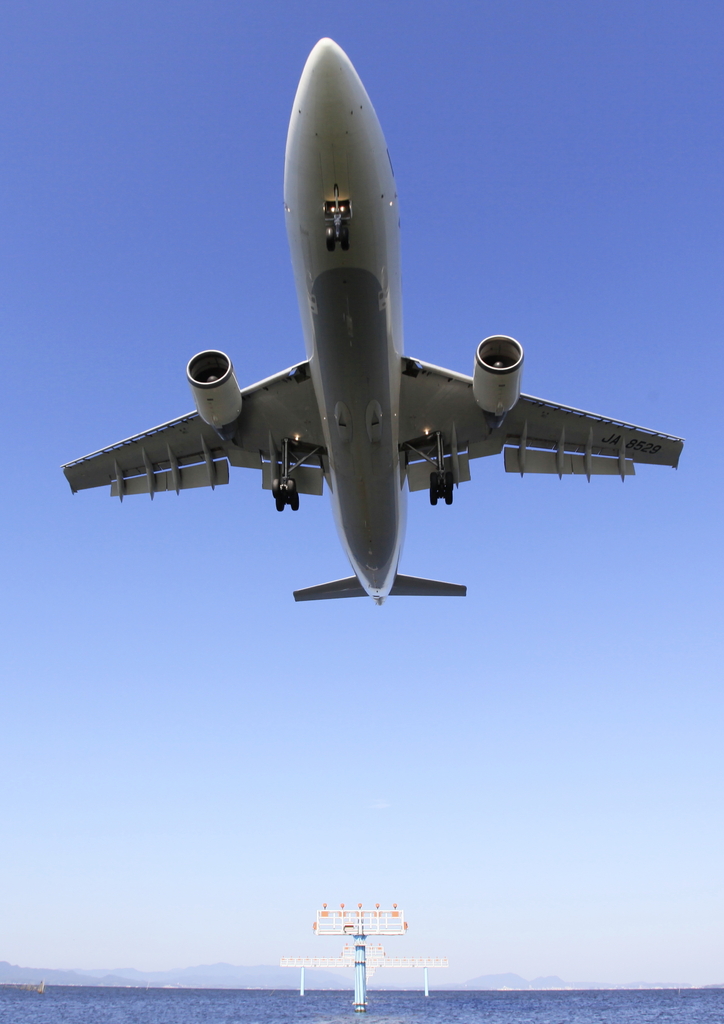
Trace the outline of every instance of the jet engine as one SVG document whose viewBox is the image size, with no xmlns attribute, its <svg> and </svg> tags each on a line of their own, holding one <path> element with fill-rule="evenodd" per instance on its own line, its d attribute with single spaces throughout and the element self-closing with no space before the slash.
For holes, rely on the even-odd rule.
<svg viewBox="0 0 724 1024">
<path fill-rule="evenodd" d="M 196 354 L 189 362 L 187 368 L 187 377 L 200 418 L 217 432 L 222 439 L 229 440 L 233 437 L 242 406 L 241 393 L 230 358 L 220 351 L 210 350 Z"/>
<path fill-rule="evenodd" d="M 523 360 L 523 348 L 515 339 L 505 336 L 492 336 L 483 340 L 479 345 L 476 352 L 473 379 L 473 392 L 476 403 L 484 412 L 488 421 L 492 427 L 499 426 L 508 411 L 514 407 L 520 395 Z"/>
</svg>

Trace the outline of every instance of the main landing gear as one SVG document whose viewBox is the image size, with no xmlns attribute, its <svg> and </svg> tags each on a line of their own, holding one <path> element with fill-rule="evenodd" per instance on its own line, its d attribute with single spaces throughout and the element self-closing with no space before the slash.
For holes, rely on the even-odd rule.
<svg viewBox="0 0 724 1024">
<path fill-rule="evenodd" d="M 275 478 L 272 483 L 272 493 L 275 499 L 276 507 L 277 511 L 283 512 L 287 504 L 296 512 L 299 508 L 299 495 L 297 491 L 296 481 L 290 477 L 286 479 Z"/>
<path fill-rule="evenodd" d="M 446 505 L 452 505 L 454 480 L 452 471 L 444 471 L 444 452 L 441 431 L 436 431 L 436 457 L 434 461 L 438 468 L 430 473 L 430 505 L 436 505 L 439 499 L 444 499 Z"/>
<path fill-rule="evenodd" d="M 338 187 L 335 183 L 334 190 L 334 200 L 325 202 L 324 207 L 326 229 L 325 233 L 327 251 L 335 252 L 337 242 L 339 242 L 343 251 L 347 251 L 349 247 L 349 224 L 352 215 L 351 204 L 349 200 L 340 200 Z"/>
<path fill-rule="evenodd" d="M 430 501 L 431 505 L 436 505 L 439 499 L 444 499 L 447 505 L 453 504 L 453 475 L 451 471 L 442 472 L 438 471 L 433 471 L 430 475 Z"/>
<path fill-rule="evenodd" d="M 277 511 L 282 512 L 288 504 L 294 512 L 299 509 L 299 497 L 296 480 L 291 475 L 291 469 L 296 467 L 299 463 L 290 468 L 290 439 L 285 437 L 282 441 L 282 474 L 280 478 L 274 478 L 272 482 L 272 493 L 275 500 Z"/>
<path fill-rule="evenodd" d="M 427 433 L 424 438 L 416 439 L 415 443 L 406 442 L 401 446 L 401 450 L 410 451 L 436 468 L 430 473 L 430 483 L 429 494 L 431 506 L 437 505 L 439 500 L 444 499 L 446 505 L 452 505 L 453 501 L 455 480 L 453 472 L 445 468 L 445 453 L 442 432 Z M 456 449 L 455 429 L 453 424 L 448 465 L 454 464 Z"/>
</svg>

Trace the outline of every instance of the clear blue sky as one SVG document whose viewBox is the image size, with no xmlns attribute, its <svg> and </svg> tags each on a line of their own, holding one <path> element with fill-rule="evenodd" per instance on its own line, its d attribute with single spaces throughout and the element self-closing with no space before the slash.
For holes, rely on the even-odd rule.
<svg viewBox="0 0 724 1024">
<path fill-rule="evenodd" d="M 281 954 L 322 951 L 309 926 L 320 902 L 400 902 L 411 926 L 394 951 L 451 957 L 450 981 L 503 970 L 575 980 L 723 982 L 721 564 L 723 6 L 715 2 L 325 2 L 9 1 L 0 12 L 2 124 L 3 537 L 0 754 L 2 776 L 0 958 L 32 966 L 165 968 L 208 962 L 275 963 Z M 246 384 L 304 358 L 283 219 L 282 180 L 286 128 L 297 81 L 310 48 L 328 34 L 347 50 L 374 101 L 393 157 L 401 204 L 407 353 L 469 373 L 479 339 L 503 331 L 526 346 L 524 391 L 687 437 L 679 471 L 642 467 L 633 481 L 506 476 L 500 459 L 479 460 L 452 508 L 431 508 L 424 493 L 412 495 L 402 571 L 469 584 L 468 599 L 293 604 L 291 590 L 348 574 L 326 499 L 305 498 L 299 515 L 279 515 L 253 472 L 234 470 L 231 487 L 115 502 L 100 490 L 72 496 L 58 465 L 192 408 L 184 373 L 189 356 L 207 345 L 228 351 Z"/>
</svg>

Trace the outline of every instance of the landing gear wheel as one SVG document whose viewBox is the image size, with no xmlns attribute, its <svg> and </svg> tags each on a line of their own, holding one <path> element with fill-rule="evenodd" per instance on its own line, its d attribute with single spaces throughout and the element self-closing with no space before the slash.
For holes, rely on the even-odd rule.
<svg viewBox="0 0 724 1024">
<path fill-rule="evenodd" d="M 282 440 L 281 462 L 276 461 L 274 454 L 272 457 L 273 471 L 278 472 L 280 476 L 272 478 L 271 488 L 277 511 L 282 512 L 287 505 L 291 506 L 293 512 L 298 511 L 300 503 L 297 481 L 292 475 L 295 469 L 304 463 L 305 459 L 317 452 L 319 448 L 312 449 L 311 453 L 305 452 L 294 452 L 292 440 L 285 436 Z M 273 442 L 270 441 L 270 449 L 274 450 Z"/>
<path fill-rule="evenodd" d="M 330 226 L 326 230 L 326 246 L 328 251 L 333 252 L 335 251 L 336 241 L 334 228 Z"/>
<path fill-rule="evenodd" d="M 349 229 L 346 225 L 341 227 L 340 232 L 340 241 L 341 247 L 343 251 L 349 251 Z"/>
<path fill-rule="evenodd" d="M 434 471 L 430 473 L 430 504 L 434 506 L 438 503 L 439 492 L 438 473 Z"/>
<path fill-rule="evenodd" d="M 430 473 L 430 484 L 429 495 L 431 505 L 436 505 L 440 499 L 444 499 L 446 505 L 452 505 L 454 493 L 454 476 L 452 470 L 444 468 L 446 460 L 442 433 L 436 430 L 434 437 L 434 446 L 437 450 L 435 460 L 431 454 L 423 456 L 431 463 L 438 468 Z"/>
<path fill-rule="evenodd" d="M 297 511 L 299 507 L 299 493 L 298 495 L 296 480 L 290 477 L 285 482 L 285 495 L 286 503 L 290 505 L 293 511 Z"/>
<path fill-rule="evenodd" d="M 448 471 L 445 473 L 444 492 L 444 498 L 446 505 L 452 505 L 453 501 L 453 489 L 454 483 L 452 471 Z"/>
</svg>

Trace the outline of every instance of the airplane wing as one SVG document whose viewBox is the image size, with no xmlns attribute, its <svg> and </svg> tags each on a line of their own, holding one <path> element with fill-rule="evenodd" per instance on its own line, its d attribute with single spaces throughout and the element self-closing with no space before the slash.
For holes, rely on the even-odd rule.
<svg viewBox="0 0 724 1024">
<path fill-rule="evenodd" d="M 469 459 L 503 453 L 506 472 L 591 475 L 634 475 L 636 462 L 677 467 L 684 441 L 677 437 L 523 394 L 498 428 L 491 429 L 473 397 L 472 377 L 409 358 L 403 358 L 400 410 L 401 451 L 406 452 L 409 490 L 428 488 L 436 431 L 442 434 L 446 467 L 452 470 L 456 484 L 470 479 Z"/>
<path fill-rule="evenodd" d="M 292 473 L 301 493 L 322 494 L 326 453 L 318 408 L 307 361 L 242 390 L 242 408 L 236 433 L 232 441 L 223 441 L 194 411 L 62 466 L 73 492 L 87 488 L 110 485 L 112 496 L 145 493 L 153 496 L 155 492 L 225 484 L 229 482 L 229 465 L 262 470 L 262 486 L 269 489 L 276 470 L 282 438 L 292 438 L 294 460 L 297 464 Z"/>
</svg>

